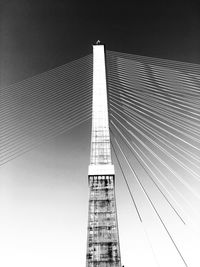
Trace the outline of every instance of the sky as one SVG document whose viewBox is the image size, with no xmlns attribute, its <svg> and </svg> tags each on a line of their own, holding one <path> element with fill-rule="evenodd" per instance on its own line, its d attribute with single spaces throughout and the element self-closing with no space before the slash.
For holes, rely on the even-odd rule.
<svg viewBox="0 0 200 267">
<path fill-rule="evenodd" d="M 0 10 L 0 25 L 1 29 L 0 46 L 1 59 L 0 72 L 0 78 L 1 88 L 82 57 L 92 52 L 92 43 L 99 39 L 104 43 L 109 50 L 141 55 L 165 58 L 196 63 L 200 63 L 200 39 L 199 35 L 200 25 L 199 8 L 189 1 L 168 3 L 170 1 L 147 4 L 141 1 L 133 1 L 131 5 L 125 2 L 111 3 L 100 1 L 95 2 L 59 1 L 2 0 Z M 0 246 L 2 254 L 0 258 L 0 265 L 4 267 L 25 267 L 84 266 L 86 250 L 88 202 L 87 167 L 89 163 L 91 120 L 79 127 L 54 138 L 39 147 L 8 163 L 0 168 Z M 122 179 L 118 179 L 116 189 L 122 259 L 122 263 L 126 266 L 132 266 L 133 262 L 139 266 L 171 266 L 174 262 L 176 267 L 183 266 L 179 258 L 172 248 L 160 225 L 150 209 L 144 197 L 139 194 L 139 190 L 134 189 L 147 224 L 140 224 L 124 183 Z M 196 257 L 199 244 L 198 237 L 199 233 L 190 232 L 181 225 L 165 207 L 166 217 L 173 222 L 177 240 L 192 267 L 196 267 Z M 119 169 L 116 165 L 116 172 L 120 173 Z M 182 239 L 189 241 L 183 244 Z M 148 239 L 154 248 L 149 245 Z"/>
<path fill-rule="evenodd" d="M 44 0 L 40 1 L 26 0 L 1 0 L 1 15 L 0 13 L 1 37 L 0 41 L 1 49 L 1 83 L 3 87 L 9 84 L 34 75 L 63 64 L 73 59 L 79 58 L 84 55 L 91 53 L 92 49 L 91 44 L 95 42 L 99 39 L 106 44 L 107 49 L 121 52 L 193 62 L 200 63 L 199 42 L 200 44 L 199 29 L 200 25 L 199 8 L 191 1 L 168 1 L 143 3 L 143 1 L 124 2 L 114 3 L 110 1 L 60 1 Z"/>
</svg>

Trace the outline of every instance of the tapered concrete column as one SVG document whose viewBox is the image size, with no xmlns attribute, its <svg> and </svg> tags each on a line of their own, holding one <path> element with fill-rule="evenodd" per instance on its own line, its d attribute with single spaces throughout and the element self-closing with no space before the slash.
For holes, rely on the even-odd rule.
<svg viewBox="0 0 200 267">
<path fill-rule="evenodd" d="M 87 249 L 87 267 L 121 267 L 120 251 L 117 218 L 117 214 L 115 196 L 115 179 L 114 166 L 111 159 L 111 151 L 109 127 L 108 110 L 107 89 L 104 45 L 93 45 L 93 104 L 92 123 L 91 146 L 90 164 L 88 171 L 89 188 L 90 192 L 89 203 L 88 228 Z"/>
</svg>

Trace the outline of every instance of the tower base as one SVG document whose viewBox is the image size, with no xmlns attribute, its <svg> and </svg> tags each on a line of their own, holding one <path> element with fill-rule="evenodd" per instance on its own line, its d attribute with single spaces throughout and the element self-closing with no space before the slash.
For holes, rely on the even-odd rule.
<svg viewBox="0 0 200 267">
<path fill-rule="evenodd" d="M 113 175 L 89 175 L 89 186 L 90 190 L 89 207 L 88 230 L 87 258 L 87 267 L 121 267 L 120 250 L 119 245 L 119 241 L 117 219 L 117 214 L 115 198 L 114 182 L 115 176 Z"/>
</svg>

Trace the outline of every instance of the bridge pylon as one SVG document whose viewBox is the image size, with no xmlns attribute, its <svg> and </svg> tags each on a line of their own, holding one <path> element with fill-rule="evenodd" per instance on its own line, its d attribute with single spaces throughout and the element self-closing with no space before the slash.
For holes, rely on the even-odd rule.
<svg viewBox="0 0 200 267">
<path fill-rule="evenodd" d="M 106 74 L 105 57 L 105 52 L 104 45 L 98 43 L 93 46 L 93 95 L 92 118 L 91 148 L 90 163 L 88 170 L 89 194 L 88 228 L 86 267 L 121 267 L 121 262 L 119 238 L 118 229 L 115 193 L 115 172 L 111 157 L 111 149 L 109 128 L 108 107 Z"/>
</svg>

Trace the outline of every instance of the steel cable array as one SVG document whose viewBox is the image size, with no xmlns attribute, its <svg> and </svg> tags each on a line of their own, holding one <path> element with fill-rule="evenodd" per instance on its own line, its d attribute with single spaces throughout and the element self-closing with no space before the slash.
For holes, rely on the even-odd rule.
<svg viewBox="0 0 200 267">
<path fill-rule="evenodd" d="M 138 200 L 131 188 L 130 183 L 137 183 L 155 213 L 181 259 L 184 266 L 190 266 L 184 256 L 160 211 L 158 203 L 154 203 L 153 193 L 157 192 L 159 196 L 158 201 L 162 200 L 166 202 L 169 208 L 181 224 L 185 227 L 200 223 L 200 75 L 200 65 L 194 64 L 107 51 L 107 69 L 110 125 L 112 140 L 112 145 L 116 160 L 120 168 L 133 204 L 140 222 L 143 223 L 142 212 L 138 204 Z M 0 166 L 34 148 L 46 141 L 77 126 L 91 118 L 92 104 L 92 54 L 20 82 L 1 89 L 0 124 L 1 128 L 0 135 Z M 130 179 L 126 175 L 125 168 L 129 169 L 132 174 Z M 145 173 L 146 180 L 142 177 L 142 173 Z M 151 188 L 146 181 L 150 181 Z"/>
<path fill-rule="evenodd" d="M 184 266 L 189 266 L 184 256 L 178 246 L 175 239 L 168 228 L 167 224 L 160 214 L 158 203 L 154 203 L 151 196 L 157 190 L 162 198 L 168 203 L 169 207 L 185 226 L 190 225 L 199 224 L 200 220 L 200 134 L 200 65 L 167 60 L 107 51 L 107 72 L 109 92 L 109 111 L 111 132 L 113 137 L 114 151 L 121 168 L 126 165 L 132 173 L 134 178 L 148 199 L 152 208 L 163 226 L 169 238 L 172 242 L 181 259 Z M 146 175 L 147 179 L 151 180 L 151 189 L 147 182 L 141 176 L 142 170 Z M 137 207 L 137 213 L 141 219 L 140 209 L 136 198 L 133 205 Z M 126 178 L 126 183 L 130 187 L 131 179 Z M 119 155 L 121 155 L 121 164 L 119 161 Z"/>
<path fill-rule="evenodd" d="M 1 89 L 0 125 L 1 125 L 0 137 L 1 141 L 0 148 L 0 165 L 4 164 L 14 158 L 36 147 L 49 139 L 67 131 L 91 118 L 92 88 L 92 54 L 48 71 Z"/>
</svg>

